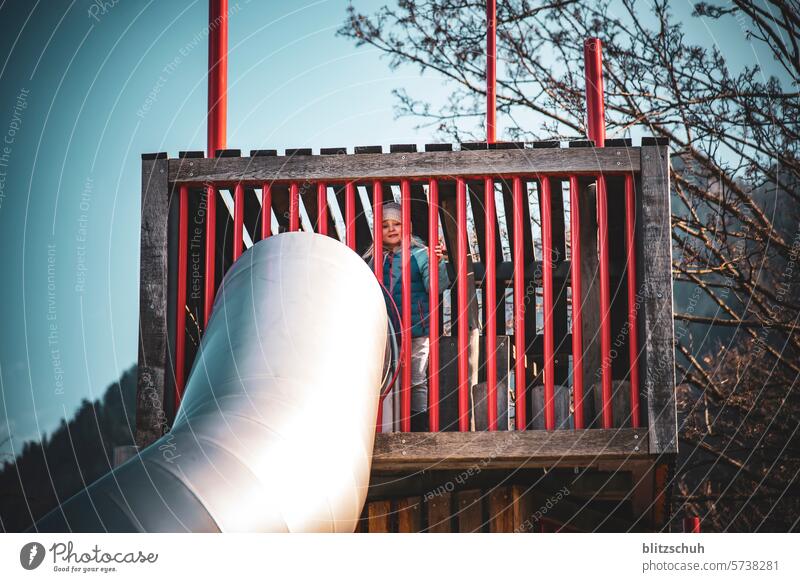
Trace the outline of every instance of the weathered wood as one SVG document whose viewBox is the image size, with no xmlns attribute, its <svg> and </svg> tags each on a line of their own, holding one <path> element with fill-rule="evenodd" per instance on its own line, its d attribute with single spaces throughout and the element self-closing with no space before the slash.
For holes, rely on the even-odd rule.
<svg viewBox="0 0 800 582">
<path fill-rule="evenodd" d="M 456 518 L 458 525 L 457 531 L 463 533 L 482 532 L 484 522 L 481 491 L 476 489 L 470 489 L 472 490 L 460 491 L 454 495 L 456 506 Z"/>
<path fill-rule="evenodd" d="M 596 190 L 594 181 L 583 179 L 579 181 L 579 200 L 580 232 L 579 236 L 581 249 L 581 289 L 583 354 L 582 361 L 584 384 L 584 412 L 586 420 L 594 418 L 593 401 L 588 390 L 595 382 L 599 382 L 601 377 L 600 326 L 599 277 Z M 587 423 L 587 427 L 600 425 Z"/>
<path fill-rule="evenodd" d="M 531 499 L 527 492 L 531 487 L 520 485 L 511 486 L 513 530 L 516 533 L 530 533 L 534 532 L 526 522 L 533 513 L 534 509 Z"/>
<path fill-rule="evenodd" d="M 497 349 L 495 353 L 497 365 L 497 381 L 496 385 L 497 399 L 497 430 L 508 430 L 509 419 L 508 402 L 508 390 L 511 367 L 511 343 L 508 336 L 497 336 Z M 486 380 L 487 361 L 486 352 L 486 336 L 481 336 L 479 363 L 480 368 L 479 377 L 480 382 L 471 387 L 470 395 L 471 407 L 474 420 L 474 429 L 478 431 L 488 430 L 488 398 Z"/>
<path fill-rule="evenodd" d="M 514 531 L 514 504 L 512 500 L 512 487 L 495 487 L 488 494 L 489 531 L 493 533 L 510 533 Z"/>
<path fill-rule="evenodd" d="M 168 322 L 168 221 L 170 206 L 170 195 L 167 177 L 169 162 L 164 158 L 142 161 L 142 178 L 139 303 L 140 307 L 138 359 L 136 430 L 136 445 L 142 448 L 152 443 L 168 429 L 165 408 L 165 388 L 168 364 L 167 344 Z"/>
<path fill-rule="evenodd" d="M 649 428 L 649 445 L 651 453 L 677 453 L 677 413 L 676 409 L 672 280 L 671 213 L 669 171 L 669 152 L 666 146 L 649 146 L 641 148 L 641 187 L 637 194 L 637 223 L 639 230 L 638 268 L 641 278 L 640 288 L 643 304 L 640 310 L 640 341 L 644 343 L 644 358 L 639 358 L 647 400 L 647 417 Z"/>
<path fill-rule="evenodd" d="M 631 427 L 631 416 L 630 382 L 621 380 L 612 380 L 612 391 L 611 404 L 613 424 L 613 428 L 626 427 Z M 598 382 L 591 386 L 591 396 L 593 403 L 596 418 L 592 419 L 592 424 L 601 425 L 602 407 L 602 384 Z"/>
<path fill-rule="evenodd" d="M 553 149 L 522 149 L 384 154 L 374 153 L 321 156 L 316 155 L 266 156 L 250 158 L 195 159 L 192 168 L 171 162 L 169 180 L 173 182 L 244 181 L 322 179 L 330 181 L 441 177 L 493 175 L 497 176 L 532 175 L 543 173 L 560 174 L 592 174 L 600 171 L 622 173 L 639 171 L 639 157 L 630 152 L 637 149 L 599 148 Z"/>
<path fill-rule="evenodd" d="M 420 497 L 406 497 L 397 499 L 397 531 L 400 533 L 414 533 L 421 531 L 422 505 L 422 501 Z"/>
<path fill-rule="evenodd" d="M 561 384 L 555 384 L 554 389 L 553 404 L 555 415 L 555 429 L 569 429 L 574 428 L 574 420 L 570 410 L 570 391 L 568 386 Z M 533 430 L 545 430 L 545 409 L 544 386 L 540 384 L 534 386 L 531 393 L 532 399 L 532 411 L 533 415 L 530 420 L 530 425 Z"/>
<path fill-rule="evenodd" d="M 390 501 L 386 500 L 370 502 L 367 509 L 368 515 L 368 529 L 369 533 L 391 533 L 390 523 L 391 505 Z"/>
<path fill-rule="evenodd" d="M 452 517 L 451 503 L 452 498 L 450 493 L 444 493 L 426 501 L 424 505 L 427 515 L 427 531 L 431 533 L 449 533 L 453 531 L 451 523 Z"/>
<path fill-rule="evenodd" d="M 580 466 L 587 463 L 594 464 L 599 460 L 620 459 L 648 459 L 647 429 L 579 430 L 488 432 L 392 433 L 377 434 L 373 454 L 373 472 L 390 471 L 470 468 L 493 469 L 551 466 Z"/>
<path fill-rule="evenodd" d="M 571 342 L 566 342 L 569 335 L 568 322 L 568 301 L 567 292 L 569 281 L 568 272 L 558 268 L 566 263 L 566 244 L 565 213 L 563 197 L 563 184 L 560 178 L 550 179 L 551 193 L 551 238 L 553 253 L 553 327 L 555 352 L 554 371 L 554 380 L 556 384 L 567 385 L 569 374 L 569 359 L 558 354 L 565 351 L 571 351 Z"/>
</svg>

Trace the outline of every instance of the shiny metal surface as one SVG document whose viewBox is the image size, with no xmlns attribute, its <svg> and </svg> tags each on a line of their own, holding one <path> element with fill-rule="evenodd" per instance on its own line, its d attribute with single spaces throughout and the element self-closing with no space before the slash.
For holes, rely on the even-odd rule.
<svg viewBox="0 0 800 582">
<path fill-rule="evenodd" d="M 358 255 L 339 242 L 323 235 L 296 232 L 270 237 L 245 252 L 227 274 L 220 289 L 172 431 L 37 523 L 39 531 L 126 531 L 353 532 L 367 494 L 380 386 L 386 373 L 387 317 L 381 289 L 369 267 Z"/>
</svg>

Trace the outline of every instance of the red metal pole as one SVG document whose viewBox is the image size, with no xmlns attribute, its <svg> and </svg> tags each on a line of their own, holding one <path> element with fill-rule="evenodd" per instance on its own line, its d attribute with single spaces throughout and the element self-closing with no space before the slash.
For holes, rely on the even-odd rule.
<svg viewBox="0 0 800 582">
<path fill-rule="evenodd" d="M 290 186 L 290 201 L 289 232 L 295 232 L 299 230 L 300 219 L 299 218 L 299 191 L 297 182 L 292 182 Z"/>
<path fill-rule="evenodd" d="M 345 189 L 345 204 L 346 242 L 347 246 L 354 250 L 356 249 L 356 237 L 355 214 L 355 186 L 353 182 L 347 182 Z"/>
<path fill-rule="evenodd" d="M 463 178 L 457 178 L 457 279 L 458 283 L 457 292 L 457 305 L 458 379 L 458 396 L 459 432 L 469 432 L 469 350 L 468 346 L 469 324 L 467 276 L 467 256 L 468 248 L 466 210 L 466 184 Z"/>
<path fill-rule="evenodd" d="M 324 235 L 328 235 L 327 222 L 328 218 L 327 207 L 327 185 L 320 181 L 317 188 L 317 206 L 318 214 L 317 218 L 318 226 L 318 232 Z"/>
<path fill-rule="evenodd" d="M 521 178 L 517 176 L 513 180 L 513 222 L 514 226 L 513 241 L 513 286 L 514 310 L 515 374 L 515 422 L 517 430 L 526 430 L 526 410 L 525 333 L 524 260 L 523 229 L 523 190 Z"/>
<path fill-rule="evenodd" d="M 439 366 L 440 362 L 439 341 L 439 329 L 440 325 L 439 310 L 439 259 L 436 255 L 435 248 L 439 241 L 438 209 L 439 205 L 438 182 L 434 179 L 430 179 L 428 193 L 429 201 L 429 214 L 428 218 L 429 226 L 428 237 L 430 273 L 429 296 L 429 360 L 428 369 L 429 385 L 428 400 L 429 428 L 430 432 L 438 432 L 440 423 L 439 412 Z"/>
<path fill-rule="evenodd" d="M 210 317 L 215 296 L 215 257 L 216 243 L 215 239 L 216 231 L 216 206 L 217 188 L 212 184 L 206 185 L 207 199 L 205 265 L 204 316 L 204 324 L 207 324 Z"/>
<path fill-rule="evenodd" d="M 233 246 L 233 260 L 235 261 L 241 256 L 243 244 L 243 225 L 244 203 L 244 188 L 241 183 L 237 183 L 234 192 L 234 223 Z"/>
<path fill-rule="evenodd" d="M 579 184 L 577 176 L 570 176 L 569 180 L 570 196 L 570 230 L 571 252 L 571 279 L 572 301 L 572 350 L 573 358 L 572 365 L 573 389 L 575 405 L 574 420 L 576 429 L 584 429 L 583 390 L 582 344 L 582 304 L 581 281 L 580 217 L 579 194 Z"/>
<path fill-rule="evenodd" d="M 485 284 L 486 291 L 483 304 L 486 315 L 486 372 L 488 431 L 497 431 L 497 348 L 496 277 L 496 247 L 495 243 L 496 231 L 496 217 L 494 183 L 493 177 L 486 177 L 484 183 L 485 205 L 485 245 L 486 261 Z"/>
<path fill-rule="evenodd" d="M 605 137 L 604 106 L 604 93 L 602 73 L 602 44 L 599 38 L 588 38 L 584 44 L 585 72 L 589 139 L 595 141 L 595 147 L 604 147 Z"/>
<path fill-rule="evenodd" d="M 541 188 L 540 205 L 542 245 L 543 313 L 544 337 L 544 392 L 545 414 L 545 430 L 551 430 L 555 428 L 554 386 L 554 348 L 553 325 L 553 290 L 552 257 L 551 192 L 549 177 L 545 177 L 540 180 Z"/>
<path fill-rule="evenodd" d="M 402 262 L 402 324 L 403 332 L 407 338 L 404 342 L 402 385 L 401 390 L 401 432 L 410 432 L 411 428 L 411 296 L 410 247 L 411 240 L 410 183 L 409 179 L 402 179 L 401 184 L 401 212 L 402 228 L 401 232 Z"/>
<path fill-rule="evenodd" d="M 175 397 L 176 410 L 179 407 L 185 383 L 185 344 L 186 336 L 185 331 L 186 309 L 186 278 L 188 254 L 188 202 L 189 190 L 187 185 L 181 185 L 179 191 L 179 212 L 178 257 L 176 323 L 175 333 L 176 339 L 176 347 L 175 380 L 176 384 Z"/>
<path fill-rule="evenodd" d="M 261 238 L 264 239 L 271 236 L 271 214 L 272 206 L 271 185 L 266 182 L 262 184 L 262 203 L 261 226 Z"/>
<path fill-rule="evenodd" d="M 604 175 L 598 175 L 596 189 L 599 254 L 599 271 L 600 287 L 599 292 L 601 321 L 600 327 L 602 405 L 602 427 L 606 429 L 613 428 L 613 418 L 611 402 L 612 396 L 611 343 L 610 314 L 610 285 L 608 239 L 607 194 L 606 183 Z"/>
<path fill-rule="evenodd" d="M 207 147 L 207 157 L 214 157 L 217 149 L 225 149 L 226 145 L 227 97 L 227 57 L 228 35 L 228 0 L 209 0 L 208 82 Z"/>
<path fill-rule="evenodd" d="M 487 143 L 495 143 L 496 139 L 496 0 L 487 0 L 487 100 Z"/>
<path fill-rule="evenodd" d="M 373 266 L 375 275 L 380 282 L 384 284 L 383 272 L 382 235 L 382 189 L 380 181 L 376 180 L 373 183 Z M 377 419 L 378 432 L 382 432 L 383 400 L 379 400 Z M 401 355 L 401 361 L 406 357 L 404 351 Z"/>
<path fill-rule="evenodd" d="M 376 276 L 382 284 L 386 284 L 383 277 L 382 252 L 382 207 L 383 203 L 382 196 L 382 183 L 376 179 L 373 183 L 373 227 L 374 249 L 373 253 L 374 261 L 374 270 Z"/>
<path fill-rule="evenodd" d="M 625 181 L 626 242 L 627 250 L 627 284 L 628 306 L 629 344 L 631 407 L 631 422 L 633 428 L 639 428 L 639 384 L 638 361 L 638 348 L 636 280 L 635 221 L 636 214 L 635 205 L 635 194 L 633 176 L 626 174 Z"/>
</svg>

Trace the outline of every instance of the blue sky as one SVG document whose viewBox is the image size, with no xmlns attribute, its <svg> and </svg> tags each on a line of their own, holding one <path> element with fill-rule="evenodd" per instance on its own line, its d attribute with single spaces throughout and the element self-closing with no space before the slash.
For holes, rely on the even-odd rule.
<svg viewBox="0 0 800 582">
<path fill-rule="evenodd" d="M 0 442 L 10 430 L 17 450 L 24 441 L 53 430 L 84 398 L 95 399 L 136 360 L 138 324 L 140 153 L 205 149 L 207 1 L 174 1 L 0 0 L 0 140 L 0 238 L 3 276 L 0 309 Z M 373 48 L 355 48 L 352 42 L 334 35 L 345 17 L 346 1 L 286 2 L 230 0 L 230 39 L 228 145 L 247 151 L 252 148 L 325 147 L 435 141 L 435 135 L 414 131 L 414 119 L 394 119 L 392 89 L 404 87 L 413 95 L 441 103 L 449 89 L 436 78 L 421 77 L 413 67 L 391 71 Z M 742 30 L 730 19 L 726 22 L 687 22 L 690 34 L 708 43 L 717 42 L 741 64 L 756 61 Z M 370 14 L 385 1 L 355 0 L 357 8 Z M 675 11 L 689 13 L 691 3 L 676 3 Z"/>
</svg>

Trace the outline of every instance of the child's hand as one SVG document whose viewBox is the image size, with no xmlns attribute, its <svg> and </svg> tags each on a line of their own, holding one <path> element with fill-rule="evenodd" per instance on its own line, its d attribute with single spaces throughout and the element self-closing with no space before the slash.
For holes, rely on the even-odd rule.
<svg viewBox="0 0 800 582">
<path fill-rule="evenodd" d="M 444 245 L 441 239 L 438 244 L 434 247 L 435 254 L 438 260 L 441 260 L 447 257 L 447 253 Z"/>
</svg>

